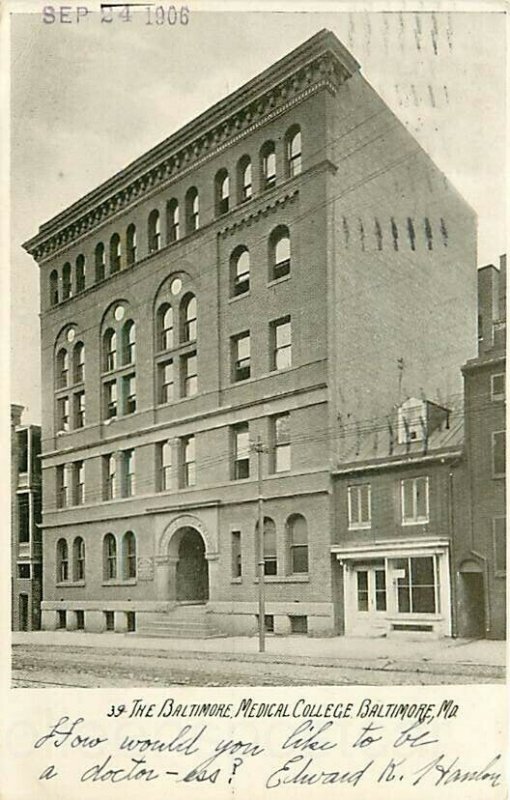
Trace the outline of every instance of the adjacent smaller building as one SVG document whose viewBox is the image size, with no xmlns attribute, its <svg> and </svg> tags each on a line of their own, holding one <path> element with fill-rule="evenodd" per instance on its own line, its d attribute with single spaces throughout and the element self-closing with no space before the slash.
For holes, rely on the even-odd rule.
<svg viewBox="0 0 510 800">
<path fill-rule="evenodd" d="M 42 586 L 42 550 L 40 524 L 41 520 L 41 466 L 40 462 L 41 442 L 41 427 L 34 425 L 23 425 L 21 421 L 23 406 L 12 404 L 11 409 L 11 558 L 12 592 L 12 630 L 39 630 Z"/>
</svg>

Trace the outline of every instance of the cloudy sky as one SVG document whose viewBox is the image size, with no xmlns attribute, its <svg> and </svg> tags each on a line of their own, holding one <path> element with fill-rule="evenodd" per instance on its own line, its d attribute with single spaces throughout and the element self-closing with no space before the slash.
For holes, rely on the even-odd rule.
<svg viewBox="0 0 510 800">
<path fill-rule="evenodd" d="M 118 17 L 109 24 L 101 22 L 97 12 L 78 24 L 43 24 L 41 14 L 14 14 L 11 18 L 11 331 L 11 399 L 26 406 L 25 421 L 40 422 L 39 306 L 38 267 L 19 245 L 37 231 L 39 225 L 124 166 L 325 26 L 335 33 L 359 61 L 364 75 L 479 214 L 479 264 L 494 262 L 505 249 L 504 127 L 505 123 L 505 21 L 502 13 L 354 13 L 238 12 L 196 13 L 192 9 L 188 26 L 148 25 L 145 11 L 126 22 Z"/>
</svg>

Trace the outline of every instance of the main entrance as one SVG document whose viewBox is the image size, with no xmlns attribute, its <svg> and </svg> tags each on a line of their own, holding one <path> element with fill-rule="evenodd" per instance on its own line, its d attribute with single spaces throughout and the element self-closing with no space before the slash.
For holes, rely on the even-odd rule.
<svg viewBox="0 0 510 800">
<path fill-rule="evenodd" d="M 386 583 L 386 574 L 384 561 L 358 565 L 354 567 L 355 598 L 353 596 L 353 627 L 359 635 L 384 627 L 387 608 Z"/>
<path fill-rule="evenodd" d="M 178 545 L 178 559 L 176 567 L 176 598 L 178 602 L 206 602 L 209 597 L 208 565 L 205 555 L 205 544 L 199 532 L 191 527 L 185 527 L 174 535 L 180 537 Z"/>
</svg>

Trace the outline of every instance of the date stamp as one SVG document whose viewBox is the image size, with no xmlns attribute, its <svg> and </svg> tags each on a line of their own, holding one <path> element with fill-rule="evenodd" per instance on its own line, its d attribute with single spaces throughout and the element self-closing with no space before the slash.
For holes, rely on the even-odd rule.
<svg viewBox="0 0 510 800">
<path fill-rule="evenodd" d="M 130 23 L 135 19 L 142 20 L 145 25 L 166 26 L 184 26 L 189 24 L 190 18 L 190 10 L 188 6 L 168 5 L 145 3 L 101 3 L 97 9 L 84 5 L 73 6 L 67 5 L 45 5 L 42 10 L 42 22 L 47 25 L 60 24 L 82 24 L 90 19 L 94 19 L 102 24 Z"/>
</svg>

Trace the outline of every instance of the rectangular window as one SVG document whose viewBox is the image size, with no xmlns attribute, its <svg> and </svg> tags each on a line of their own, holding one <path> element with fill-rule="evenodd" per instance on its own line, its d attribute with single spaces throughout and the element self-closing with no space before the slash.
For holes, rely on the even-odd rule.
<svg viewBox="0 0 510 800">
<path fill-rule="evenodd" d="M 123 497 L 132 497 L 135 493 L 135 452 L 133 448 L 122 452 L 121 457 L 121 489 Z"/>
<path fill-rule="evenodd" d="M 136 379 L 134 374 L 133 374 L 122 377 L 123 401 L 123 414 L 128 415 L 134 413 L 136 410 Z"/>
<path fill-rule="evenodd" d="M 271 323 L 271 341 L 272 359 L 271 370 L 280 370 L 290 367 L 292 362 L 291 349 L 291 324 L 290 317 L 286 317 Z"/>
<path fill-rule="evenodd" d="M 492 468 L 494 477 L 501 477 L 505 475 L 506 469 L 506 431 L 492 432 Z"/>
<path fill-rule="evenodd" d="M 395 559 L 394 567 L 402 577 L 397 577 L 397 609 L 399 613 L 436 613 L 436 583 L 433 557 L 412 557 L 401 559 Z"/>
<path fill-rule="evenodd" d="M 370 484 L 364 484 L 348 487 L 348 509 L 349 529 L 366 529 L 371 527 L 371 488 Z"/>
<path fill-rule="evenodd" d="M 232 381 L 235 382 L 250 378 L 251 370 L 251 360 L 250 333 L 246 331 L 232 338 Z"/>
<path fill-rule="evenodd" d="M 57 628 L 60 629 L 65 629 L 66 627 L 66 610 L 62 610 L 61 609 L 57 610 Z"/>
<path fill-rule="evenodd" d="M 291 467 L 290 421 L 290 413 L 284 413 L 272 418 L 272 435 L 274 451 L 274 472 L 278 473 L 281 472 L 289 471 Z"/>
<path fill-rule="evenodd" d="M 24 429 L 17 432 L 18 456 L 18 473 L 23 474 L 28 472 L 28 429 Z"/>
<path fill-rule="evenodd" d="M 77 429 L 85 427 L 85 392 L 83 391 L 74 394 L 74 427 Z"/>
<path fill-rule="evenodd" d="M 168 403 L 174 400 L 174 378 L 173 361 L 169 360 L 158 364 L 158 402 L 162 404 Z"/>
<path fill-rule="evenodd" d="M 429 519 L 428 477 L 417 477 L 419 478 L 406 479 L 401 481 L 402 525 L 408 524 L 427 523 Z"/>
<path fill-rule="evenodd" d="M 17 499 L 18 503 L 19 530 L 18 535 L 18 539 L 19 543 L 28 543 L 30 540 L 30 497 L 28 493 L 18 495 Z"/>
<path fill-rule="evenodd" d="M 196 482 L 195 442 L 195 437 L 193 435 L 181 438 L 181 466 L 182 470 L 181 475 L 181 484 L 183 488 L 195 486 Z"/>
<path fill-rule="evenodd" d="M 491 376 L 491 400 L 496 401 L 505 400 L 505 374 L 495 374 Z"/>
<path fill-rule="evenodd" d="M 241 531 L 232 531 L 231 534 L 232 572 L 232 578 L 238 578 L 242 577 L 242 566 L 241 543 Z"/>
<path fill-rule="evenodd" d="M 249 427 L 248 423 L 241 423 L 233 427 L 232 431 L 233 435 L 233 479 L 237 480 L 249 477 L 250 471 L 250 460 L 249 456 L 250 450 L 249 431 Z"/>
<path fill-rule="evenodd" d="M 30 563 L 18 563 L 17 568 L 17 574 L 18 578 L 25 579 L 30 579 L 31 575 L 31 567 Z"/>
<path fill-rule="evenodd" d="M 267 576 L 277 575 L 277 560 L 276 537 L 276 532 L 274 527 L 267 528 L 264 532 L 264 574 Z"/>
<path fill-rule="evenodd" d="M 69 397 L 65 397 L 61 398 L 57 401 L 57 431 L 69 431 Z"/>
<path fill-rule="evenodd" d="M 192 353 L 182 357 L 183 394 L 184 397 L 190 397 L 196 395 L 198 390 L 197 363 L 197 353 Z"/>
<path fill-rule="evenodd" d="M 289 617 L 290 623 L 291 634 L 296 634 L 307 635 L 308 631 L 307 622 L 307 616 L 297 615 L 292 615 Z"/>
<path fill-rule="evenodd" d="M 103 500 L 111 500 L 116 498 L 116 462 L 114 454 L 103 456 Z"/>
<path fill-rule="evenodd" d="M 105 415 L 105 419 L 111 419 L 117 417 L 117 386 L 116 381 L 111 381 L 104 384 L 104 393 Z"/>
<path fill-rule="evenodd" d="M 506 574 L 506 517 L 504 516 L 493 518 L 493 531 L 494 553 L 494 569 L 496 576 L 502 576 Z"/>
<path fill-rule="evenodd" d="M 172 478 L 172 453 L 170 441 L 165 441 L 157 444 L 156 454 L 157 462 L 156 466 L 157 470 L 157 485 L 158 491 L 167 491 L 171 489 L 172 485 L 171 476 Z"/>
<path fill-rule="evenodd" d="M 84 472 L 84 461 L 78 461 L 73 463 L 72 467 L 73 481 L 73 505 L 80 505 L 84 503 L 85 495 Z"/>
<path fill-rule="evenodd" d="M 115 623 L 114 616 L 114 612 L 112 611 L 106 611 L 104 612 L 105 622 L 105 627 L 107 631 L 114 631 L 114 621 Z"/>
<path fill-rule="evenodd" d="M 85 620 L 84 611 L 82 610 L 76 610 L 76 626 L 77 630 L 84 630 L 85 628 Z"/>
<path fill-rule="evenodd" d="M 69 499 L 68 496 L 68 471 L 66 465 L 60 465 L 56 467 L 57 495 L 57 508 L 63 508 L 67 507 Z"/>
</svg>

